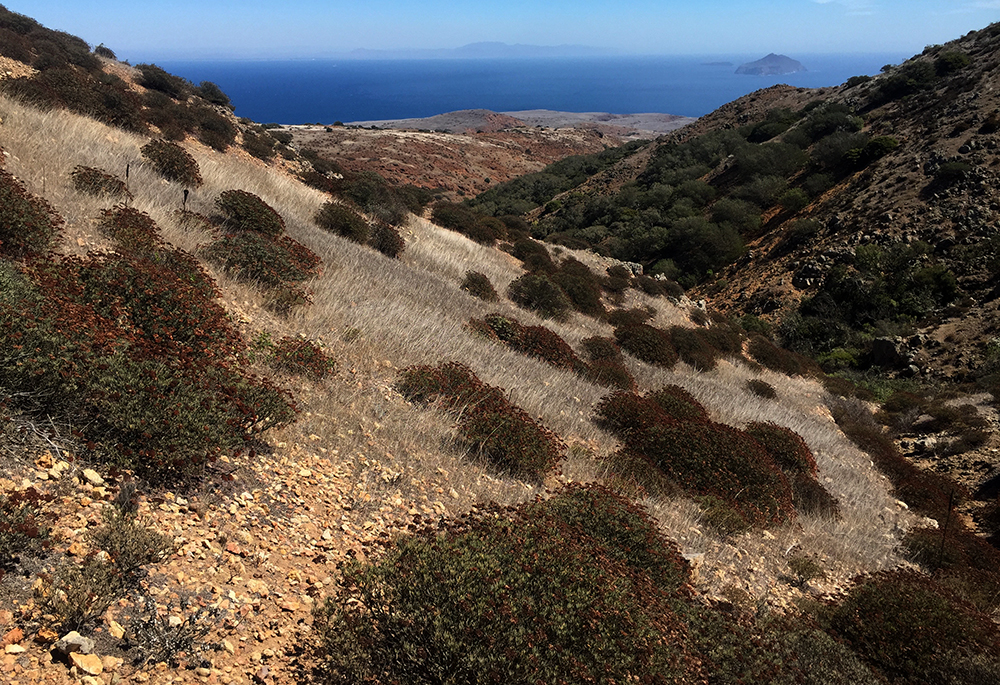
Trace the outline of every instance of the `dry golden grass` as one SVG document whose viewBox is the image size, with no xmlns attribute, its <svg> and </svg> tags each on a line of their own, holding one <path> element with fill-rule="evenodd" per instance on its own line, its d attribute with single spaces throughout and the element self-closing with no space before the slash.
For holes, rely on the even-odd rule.
<svg viewBox="0 0 1000 685">
<path fill-rule="evenodd" d="M 453 418 L 406 403 L 392 387 L 399 367 L 456 360 L 470 367 L 483 381 L 507 389 L 513 401 L 571 443 L 561 479 L 594 480 L 604 473 L 599 457 L 617 449 L 614 440 L 591 424 L 592 408 L 608 390 L 467 332 L 468 320 L 497 310 L 530 325 L 544 323 L 577 349 L 582 338 L 613 333 L 607 324 L 575 314 L 567 323 L 544 322 L 508 302 L 484 303 L 458 288 L 467 269 L 485 273 L 500 293 L 521 273 L 516 259 L 415 218 L 404 232 L 408 248 L 399 261 L 319 229 L 311 220 L 326 196 L 245 156 L 218 153 L 198 145 L 187 145 L 200 165 L 205 184 L 191 194 L 188 209 L 210 215 L 219 192 L 233 188 L 254 192 L 278 210 L 285 219 L 288 233 L 323 258 L 324 272 L 307 284 L 315 302 L 282 318 L 266 311 L 259 291 L 216 274 L 227 305 L 249 338 L 264 329 L 274 336 L 299 335 L 323 343 L 339 362 L 335 377 L 317 386 L 284 379 L 295 386 L 302 414 L 299 422 L 273 437 L 285 447 L 325 454 L 356 481 L 357 515 L 388 518 L 392 513 L 460 511 L 489 498 L 510 504 L 537 495 L 542 488 L 495 476 L 474 454 L 466 454 L 455 438 Z M 842 436 L 823 408 L 823 392 L 815 382 L 762 372 L 758 375 L 777 389 L 777 400 L 764 400 L 746 391 L 745 380 L 755 374 L 744 365 L 723 362 L 713 371 L 699 374 L 680 364 L 670 372 L 629 359 L 630 368 L 644 390 L 672 382 L 690 390 L 719 421 L 739 427 L 751 420 L 776 422 L 800 433 L 816 455 L 822 483 L 840 500 L 844 516 L 840 522 L 806 517 L 763 536 L 759 531 L 726 542 L 701 524 L 696 505 L 686 500 L 646 502 L 665 530 L 689 552 L 705 553 L 705 585 L 719 591 L 740 576 L 743 589 L 755 596 L 764 593 L 782 570 L 790 548 L 821 555 L 840 576 L 898 564 L 895 548 L 901 531 L 912 523 L 898 508 L 869 461 Z M 93 224 L 101 209 L 111 204 L 75 191 L 68 175 L 77 164 L 102 168 L 121 177 L 131 163 L 130 187 L 136 198 L 132 205 L 150 214 L 161 226 L 168 241 L 191 252 L 210 237 L 205 232 L 180 229 L 172 215 L 181 206 L 182 188 L 163 180 L 143 164 L 138 150 L 147 140 L 65 112 L 40 112 L 0 97 L 0 145 L 11 154 L 6 166 L 36 193 L 44 196 L 67 221 L 68 252 L 106 246 Z M 688 310 L 629 290 L 625 306 L 652 305 L 657 311 L 655 325 L 666 326 L 689 322 Z"/>
</svg>

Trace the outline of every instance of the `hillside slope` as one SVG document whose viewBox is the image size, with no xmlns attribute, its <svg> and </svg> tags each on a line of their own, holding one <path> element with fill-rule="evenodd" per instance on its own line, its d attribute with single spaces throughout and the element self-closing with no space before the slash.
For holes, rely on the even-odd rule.
<svg viewBox="0 0 1000 685">
<path fill-rule="evenodd" d="M 643 677 L 681 682 L 756 682 L 775 670 L 797 680 L 814 671 L 856 683 L 913 661 L 867 655 L 843 592 L 911 590 L 965 622 L 945 622 L 955 649 L 918 657 L 945 674 L 988 673 L 1000 656 L 986 613 L 992 600 L 963 591 L 964 567 L 950 569 L 954 591 L 913 573 L 851 582 L 859 574 L 915 567 L 901 541 L 937 523 L 908 509 L 867 455 L 846 438 L 832 415 L 871 419 L 863 402 L 834 398 L 809 374 L 787 375 L 764 367 L 783 353 L 691 303 L 648 293 L 603 258 L 511 235 L 507 252 L 386 206 L 385 187 L 327 175 L 332 196 L 290 174 L 308 168 L 308 158 L 262 160 L 246 151 L 265 133 L 252 123 L 236 122 L 228 143 L 213 137 L 214 117 L 175 134 L 202 181 L 167 179 L 146 147 L 164 130 L 149 120 L 160 111 L 201 111 L 203 97 L 183 90 L 165 100 L 110 56 L 85 58 L 76 38 L 71 83 L 109 84 L 136 106 L 127 128 L 71 112 L 59 101 L 40 108 L 0 94 L 4 205 L 1 311 L 5 323 L 0 396 L 0 515 L 0 628 L 4 636 L 3 675 L 20 682 L 352 682 L 336 668 L 350 667 L 373 682 L 399 680 L 394 656 L 377 663 L 359 650 L 381 642 L 347 637 L 392 625 L 421 643 L 400 661 L 426 682 L 426 653 L 445 662 L 461 628 L 448 625 L 441 640 L 410 628 L 427 617 L 494 615 L 488 605 L 510 588 L 475 582 L 475 613 L 464 595 L 396 616 L 408 603 L 376 583 L 368 605 L 353 600 L 365 573 L 382 573 L 401 548 L 434 560 L 433 549 L 453 549 L 445 561 L 486 554 L 469 572 L 519 573 L 541 557 L 574 564 L 531 571 L 516 609 L 534 621 L 568 593 L 539 583 L 552 577 L 603 584 L 573 586 L 569 606 L 547 630 L 569 650 L 568 674 L 595 659 L 599 670 L 648 647 L 651 661 L 624 665 L 623 682 Z M 550 319 L 513 302 L 532 259 L 568 276 L 590 274 L 603 316 L 569 311 Z M 214 402 L 237 408 L 219 422 L 236 432 L 217 446 L 200 439 L 216 425 L 197 424 L 183 447 L 193 464 L 171 462 L 170 429 Z M 457 361 L 489 388 L 449 376 L 469 400 L 424 402 L 401 378 L 437 379 L 444 373 L 417 369 Z M 491 537 L 473 551 L 463 547 L 471 532 L 516 530 L 518 521 L 534 536 L 516 565 L 489 559 Z M 614 340 L 650 330 L 669 331 L 686 356 L 653 363 L 634 345 L 623 355 Z M 602 507 L 581 508 L 583 525 L 541 510 L 497 508 L 591 492 Z M 626 406 L 616 425 L 595 349 L 616 352 L 618 378 L 634 391 L 614 396 Z M 791 441 L 802 471 L 791 477 L 778 468 L 767 437 L 750 438 L 753 421 Z M 394 216 L 404 245 L 349 238 L 357 223 L 322 221 L 345 207 L 374 238 Z M 491 678 L 511 682 L 534 663 L 516 651 L 494 651 Z M 559 468 L 525 473 L 506 462 L 543 448 L 553 447 Z M 283 387 L 296 404 L 295 421 L 255 431 L 283 406 L 271 394 L 242 392 Z M 291 286 L 258 266 L 285 267 L 275 255 L 310 265 Z M 224 385 L 222 396 L 180 404 L 186 393 L 215 388 L 210 379 L 225 373 L 247 374 Z M 400 587 L 452 587 L 448 563 Z M 470 293 L 469 271 L 476 271 L 505 296 L 489 302 Z M 533 649 L 510 620 L 486 619 L 489 632 Z M 192 317 L 161 282 L 226 317 Z M 221 330 L 226 336 L 193 356 L 187 346 Z M 942 521 L 961 551 L 970 544 L 956 521 Z M 80 167 L 103 171 L 102 184 L 89 184 L 78 184 Z M 285 252 L 253 252 L 241 263 L 241 246 L 285 245 Z M 52 243 L 23 239 L 44 224 L 52 228 Z M 658 585 L 666 573 L 643 554 L 677 571 L 669 591 Z M 579 615 L 589 622 L 567 638 L 563 626 Z M 39 378 L 66 394 L 40 393 L 29 384 Z M 906 493 L 926 494 L 926 481 L 911 476 Z M 346 630 L 334 629 L 337 606 L 347 606 Z M 163 280 L 129 279 L 129 264 Z M 690 466 L 671 464 L 672 449 L 689 455 Z M 627 600 L 635 613 L 622 616 L 612 597 Z M 830 626 L 816 599 L 831 596 Z M 15 16 L 26 37 L 42 29 Z M 564 653 L 544 643 L 537 660 Z M 601 489 L 562 489 L 573 483 L 603 484 Z M 987 590 L 994 571 L 976 568 Z M 531 511 L 542 511 L 542 525 L 528 526 Z M 409 648 L 390 634 L 385 649 Z M 37 46 L 21 57 L 39 65 Z M 884 629 L 891 641 L 897 608 Z M 63 639 L 74 629 L 90 641 Z M 26 206 L 32 221 L 12 213 Z M 365 624 L 382 610 L 387 620 Z"/>
</svg>

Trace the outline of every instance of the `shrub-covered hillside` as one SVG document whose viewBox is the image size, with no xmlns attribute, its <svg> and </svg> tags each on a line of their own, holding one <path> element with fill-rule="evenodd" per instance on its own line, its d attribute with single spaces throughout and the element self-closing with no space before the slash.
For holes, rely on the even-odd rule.
<svg viewBox="0 0 1000 685">
<path fill-rule="evenodd" d="M 988 682 L 999 666 L 997 551 L 959 514 L 973 493 L 905 459 L 887 431 L 928 414 L 939 428 L 984 432 L 989 420 L 945 397 L 900 393 L 873 416 L 862 389 L 767 339 L 764 320 L 734 318 L 683 299 L 680 284 L 645 277 L 591 252 L 536 241 L 523 217 L 476 217 L 465 206 L 437 204 L 429 220 L 415 216 L 429 197 L 366 172 L 348 172 L 228 112 L 226 96 L 210 85 L 194 87 L 152 65 L 127 66 L 107 46 L 91 46 L 0 8 L 5 54 L 21 75 L 0 82 L 0 627 L 4 640 L 3 674 L 12 682 L 431 683 L 513 682 L 722 683 Z M 122 119 L 80 104 L 114 91 L 122 98 Z M 589 161 L 564 164 L 567 188 L 579 182 Z M 612 172 L 623 148 L 594 163 Z M 997 518 L 987 506 L 981 531 Z"/>
</svg>

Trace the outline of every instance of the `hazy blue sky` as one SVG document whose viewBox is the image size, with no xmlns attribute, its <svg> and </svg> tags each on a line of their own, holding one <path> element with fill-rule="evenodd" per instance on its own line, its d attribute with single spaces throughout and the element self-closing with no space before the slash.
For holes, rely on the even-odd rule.
<svg viewBox="0 0 1000 685">
<path fill-rule="evenodd" d="M 919 53 L 926 44 L 945 42 L 1000 19 L 1000 0 L 628 0 L 613 5 L 609 0 L 342 0 L 180 0 L 153 2 L 145 0 L 0 0 L 8 9 L 28 15 L 48 27 L 78 35 L 93 44 L 104 43 L 124 59 L 139 61 L 216 56 L 237 57 L 298 57 L 319 56 L 361 48 L 445 48 L 483 41 L 545 45 L 577 44 L 650 54 L 873 52 Z"/>
</svg>

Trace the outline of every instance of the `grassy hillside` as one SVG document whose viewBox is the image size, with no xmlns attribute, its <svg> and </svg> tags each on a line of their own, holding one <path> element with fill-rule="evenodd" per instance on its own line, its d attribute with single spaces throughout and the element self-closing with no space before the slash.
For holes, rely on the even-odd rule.
<svg viewBox="0 0 1000 685">
<path fill-rule="evenodd" d="M 994 554 L 952 517 L 946 482 L 927 477 L 903 460 L 860 400 L 831 396 L 808 368 L 725 317 L 653 293 L 594 254 L 559 247 L 542 252 L 512 224 L 489 224 L 496 235 L 479 243 L 388 204 L 376 179 L 338 177 L 294 150 L 265 162 L 246 148 L 259 129 L 229 117 L 235 134 L 227 145 L 201 141 L 199 127 L 173 136 L 195 165 L 202 182 L 169 180 L 147 146 L 164 133 L 149 111 L 201 106 L 204 97 L 185 91 L 151 99 L 142 74 L 105 56 L 57 68 L 102 84 L 98 72 L 121 74 L 114 87 L 142 104 L 128 127 L 82 115 L 58 102 L 24 103 L 25 83 L 0 97 L 3 164 L 0 410 L 4 479 L 0 481 L 0 622 L 7 644 L 4 671 L 19 679 L 260 682 L 793 682 L 983 682 L 998 661 Z M 532 264 L 575 297 L 551 317 L 525 279 Z M 57 641 L 73 629 L 94 641 L 87 659 Z M 41 27 L 5 16 L 4 30 L 38 39 Z M 469 282 L 470 270 L 485 277 L 501 297 L 489 302 Z M 47 74 L 36 39 L 20 57 Z M 384 249 L 393 217 L 405 248 Z M 900 627 L 927 626 L 920 640 L 901 638 Z M 578 311 L 587 295 L 598 298 L 591 316 Z M 102 172 L 81 184 L 81 167 Z"/>
</svg>

